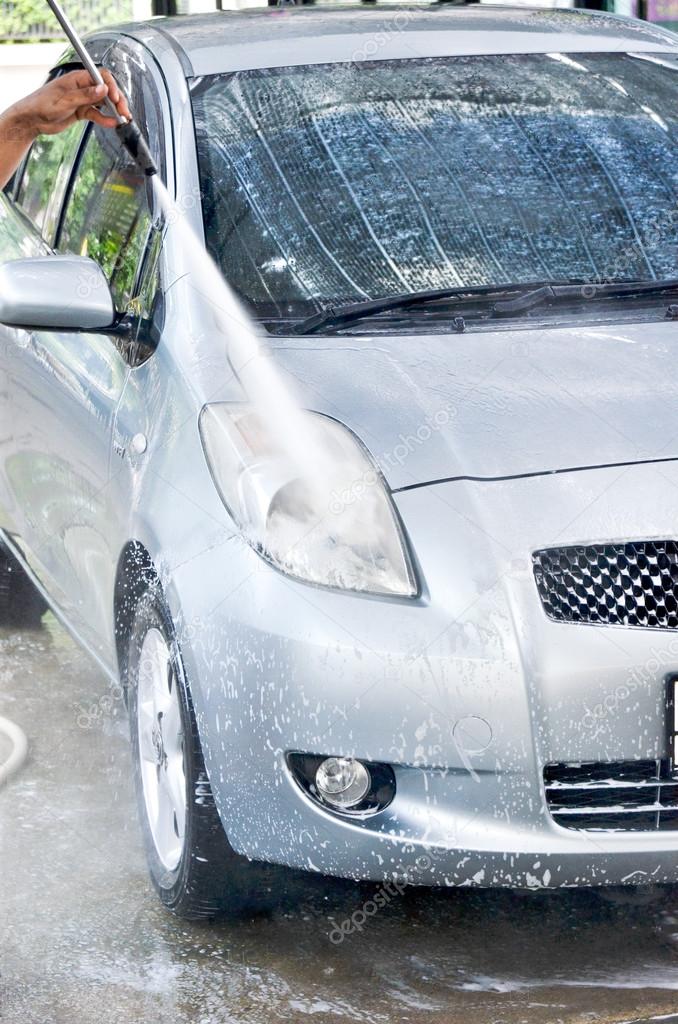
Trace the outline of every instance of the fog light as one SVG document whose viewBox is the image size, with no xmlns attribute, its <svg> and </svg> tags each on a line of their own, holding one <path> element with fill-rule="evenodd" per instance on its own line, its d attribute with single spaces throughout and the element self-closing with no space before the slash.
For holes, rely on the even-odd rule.
<svg viewBox="0 0 678 1024">
<path fill-rule="evenodd" d="M 322 799 L 332 806 L 339 808 L 350 808 L 361 802 L 370 790 L 371 781 L 369 772 L 361 762 L 353 758 L 347 757 L 339 758 L 331 757 L 322 761 L 316 770 L 315 781 L 318 792 Z"/>
<path fill-rule="evenodd" d="M 383 763 L 359 760 L 349 757 L 340 757 L 289 751 L 286 755 L 287 764 L 293 779 L 305 794 L 325 810 L 342 816 L 363 818 L 383 811 L 394 799 L 396 792 L 396 779 L 392 766 Z"/>
</svg>

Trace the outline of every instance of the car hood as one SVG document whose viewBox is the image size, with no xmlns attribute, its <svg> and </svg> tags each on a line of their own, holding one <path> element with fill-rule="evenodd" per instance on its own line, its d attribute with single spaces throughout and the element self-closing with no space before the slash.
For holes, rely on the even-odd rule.
<svg viewBox="0 0 678 1024">
<path fill-rule="evenodd" d="M 282 366 L 296 379 L 305 406 L 338 419 L 352 429 L 369 448 L 393 490 L 449 478 L 496 478 L 598 466 L 678 458 L 678 323 L 668 321 L 617 326 L 510 330 L 466 334 L 274 339 L 271 343 Z"/>
</svg>

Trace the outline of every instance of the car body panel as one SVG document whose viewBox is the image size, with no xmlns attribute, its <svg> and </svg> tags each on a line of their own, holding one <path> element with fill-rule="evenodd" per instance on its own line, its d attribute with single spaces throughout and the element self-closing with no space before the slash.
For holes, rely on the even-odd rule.
<svg viewBox="0 0 678 1024">
<path fill-rule="evenodd" d="M 566 833 L 545 815 L 540 770 L 548 762 L 665 756 L 665 677 L 678 669 L 678 641 L 661 631 L 607 629 L 549 622 L 541 606 L 530 567 L 533 545 L 547 539 L 561 543 L 609 539 L 610 510 L 620 508 L 616 528 L 621 536 L 661 536 L 672 533 L 677 468 L 634 467 L 512 481 L 448 483 L 398 494 L 397 503 L 418 557 L 427 592 L 416 602 L 385 602 L 311 589 L 244 561 L 230 540 L 209 549 L 194 564 L 174 567 L 171 584 L 181 596 L 181 621 L 189 625 L 184 653 L 190 678 L 200 681 L 194 696 L 211 780 L 231 841 L 244 853 L 338 874 L 377 877 L 388 868 L 414 869 L 415 856 L 436 846 L 446 828 L 469 857 L 467 873 L 446 853 L 422 881 L 446 874 L 468 884 L 530 884 L 538 860 L 554 882 L 574 870 L 580 881 L 619 883 L 632 871 L 664 880 L 677 877 L 674 840 L 667 836 Z M 361 826 L 324 815 L 299 794 L 284 769 L 283 754 L 291 749 L 350 754 L 400 765 L 408 783 L 387 813 Z M 484 720 L 493 735 L 485 751 L 469 751 L 455 736 L 456 727 L 470 718 Z M 557 522 L 544 521 L 545 508 L 558 508 Z M 607 855 L 623 850 L 629 855 L 620 863 Z M 559 858 L 566 854 L 576 859 L 567 868 Z M 497 851 L 484 863 L 480 851 Z"/>
<path fill-rule="evenodd" d="M 160 272 L 165 324 L 157 351 L 141 365 L 129 365 L 107 335 L 36 335 L 0 328 L 0 531 L 22 552 L 60 615 L 116 676 L 115 581 L 128 545 L 141 545 L 160 577 L 189 680 L 212 789 L 230 841 L 244 855 L 338 875 L 437 884 L 547 886 L 678 880 L 676 832 L 590 834 L 562 829 L 547 814 L 541 771 L 549 761 L 659 758 L 666 755 L 666 676 L 678 670 L 678 642 L 672 632 L 556 623 L 546 617 L 534 580 L 531 556 L 539 547 L 675 536 L 678 441 L 673 351 L 677 324 L 644 316 L 644 322 L 478 331 L 455 335 L 271 338 L 276 361 L 304 405 L 344 422 L 363 441 L 390 484 L 422 587 L 416 599 L 378 598 L 306 585 L 275 570 L 245 542 L 220 499 L 202 451 L 197 419 L 206 402 L 243 401 L 243 389 L 228 364 L 229 334 L 218 327 L 173 218 L 165 226 Z M 123 30 L 130 72 L 149 59 L 167 121 L 169 187 L 183 215 L 201 238 L 200 190 L 187 75 L 256 59 L 250 45 L 260 33 L 259 62 L 271 62 L 270 44 L 281 35 L 279 58 L 299 63 L 315 39 L 314 59 L 358 59 L 386 10 L 373 12 L 282 12 L 189 19 L 174 26 L 161 22 Z M 428 44 L 465 54 L 486 27 L 485 53 L 533 47 L 676 51 L 676 37 L 633 22 L 564 12 L 416 11 Z M 285 755 L 294 750 L 388 761 L 397 773 L 397 798 L 387 810 L 362 821 L 342 819 L 313 803 L 292 780 Z M 0 251 L 5 259 L 43 249 L 5 200 L 0 202 Z M 379 56 L 408 55 L 409 22 Z M 11 474 L 15 459 L 22 461 L 23 491 Z M 18 414 L 6 418 L 10 394 Z"/>
<path fill-rule="evenodd" d="M 2 415 L 0 419 L 0 457 L 4 465 L 13 455 L 18 439 L 18 434 L 14 420 L 9 411 L 10 389 L 10 372 L 15 360 L 16 350 L 28 345 L 31 339 L 28 332 L 0 324 L 0 400 L 2 404 Z M 48 247 L 28 227 L 25 221 L 4 195 L 0 195 L 0 258 L 3 262 L 16 259 L 42 256 L 48 253 Z M 0 528 L 9 533 L 15 532 L 17 511 L 14 500 L 10 495 L 7 488 L 3 488 L 3 499 L 0 503 Z"/>
<path fill-rule="evenodd" d="M 374 9 L 335 9 L 321 6 L 281 10 L 260 9 L 246 13 L 230 12 L 194 17 L 178 23 L 159 20 L 133 30 L 136 34 L 167 29 L 184 54 L 194 76 L 258 68 L 453 55 L 566 52 L 675 52 L 678 45 L 675 35 L 658 27 L 608 15 L 593 16 L 576 11 L 452 6 L 420 8 L 403 5 L 380 5 Z"/>
<path fill-rule="evenodd" d="M 7 498 L 0 503 L 15 510 L 11 520 L 6 511 L 6 530 L 65 620 L 110 673 L 118 669 L 114 629 L 114 584 L 121 547 L 119 533 L 111 527 L 119 520 L 120 509 L 112 500 L 110 479 L 114 417 L 131 367 L 109 334 L 54 332 L 19 332 L 0 327 L 11 339 L 13 357 L 8 360 L 9 391 L 11 395 L 11 418 L 15 437 L 14 450 L 4 466 Z M 129 90 L 132 74 L 152 74 L 167 123 L 171 124 L 169 103 L 159 68 L 139 43 L 128 39 L 107 62 L 120 82 Z M 44 255 L 50 251 L 30 225 L 20 217 L 23 246 Z M 111 37 L 105 34 L 89 43 L 95 57 L 102 60 L 113 44 Z M 166 160 L 170 184 L 174 178 L 173 162 Z M 79 286 L 87 291 L 91 282 L 84 276 Z"/>
<path fill-rule="evenodd" d="M 95 584 L 86 594 L 73 567 L 76 561 L 84 578 L 96 579 L 99 569 L 116 557 L 107 545 L 105 525 L 116 513 L 106 500 L 110 453 L 110 433 L 113 415 L 124 384 L 127 367 L 107 336 L 45 331 L 33 332 L 0 326 L 4 343 L 7 396 L 2 417 L 11 433 L 11 443 L 3 447 L 2 527 L 12 536 L 28 564 L 63 613 L 96 647 L 110 642 L 111 595 Z M 21 253 L 45 255 L 47 250 L 35 232 L 11 211 L 4 197 L 0 200 L 4 211 L 3 221 L 10 217 L 21 232 Z M 2 232 L 5 243 L 10 232 Z"/>
<path fill-rule="evenodd" d="M 117 562 L 117 551 L 110 546 L 109 524 L 118 514 L 108 491 L 112 422 L 129 368 L 105 335 L 90 335 L 85 342 L 81 334 L 42 332 L 33 334 L 10 373 L 14 428 L 18 436 L 14 452 L 5 466 L 19 544 L 32 569 L 54 595 L 61 610 L 104 658 L 112 659 L 111 634 L 112 597 L 108 568 Z M 58 388 L 59 402 L 53 399 Z"/>
<path fill-rule="evenodd" d="M 660 322 L 666 304 L 659 301 L 657 323 L 478 331 L 460 335 L 369 336 L 272 340 L 279 362 L 299 383 L 303 404 L 344 421 L 365 441 L 393 490 L 450 477 L 493 478 L 599 465 L 678 457 L 678 384 L 673 369 L 678 332 L 675 322 Z"/>
</svg>

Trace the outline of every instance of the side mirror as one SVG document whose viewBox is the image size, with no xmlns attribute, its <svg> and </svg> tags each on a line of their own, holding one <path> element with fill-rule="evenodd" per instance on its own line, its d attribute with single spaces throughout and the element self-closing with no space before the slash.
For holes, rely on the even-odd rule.
<svg viewBox="0 0 678 1024">
<path fill-rule="evenodd" d="M 0 265 L 0 324 L 26 329 L 103 330 L 115 326 L 116 316 L 114 304 L 107 279 L 98 264 L 89 258 L 64 255 L 49 256 L 14 260 Z"/>
</svg>

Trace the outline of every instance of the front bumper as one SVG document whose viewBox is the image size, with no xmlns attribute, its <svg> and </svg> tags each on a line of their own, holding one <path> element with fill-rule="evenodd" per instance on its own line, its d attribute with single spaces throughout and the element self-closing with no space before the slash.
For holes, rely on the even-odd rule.
<svg viewBox="0 0 678 1024">
<path fill-rule="evenodd" d="M 294 865 L 328 874 L 375 880 L 390 879 L 421 885 L 505 887 L 534 889 L 573 886 L 675 883 L 678 879 L 678 833 L 599 833 L 570 831 L 557 827 L 543 811 L 538 825 L 519 825 L 511 819 L 511 794 L 515 781 L 498 775 L 474 778 L 466 773 L 441 773 L 423 769 L 401 768 L 396 771 L 398 795 L 387 811 L 360 824 L 333 819 L 302 796 L 305 807 L 299 808 L 297 791 L 287 807 L 288 821 L 297 823 L 306 842 L 312 834 L 314 846 L 301 848 Z M 289 834 L 281 858 L 275 858 L 289 864 Z"/>
<path fill-rule="evenodd" d="M 296 583 L 270 569 L 235 538 L 173 570 L 169 589 L 215 798 L 233 847 L 250 857 L 352 878 L 403 879 L 422 884 L 536 887 L 678 881 L 678 832 L 609 833 L 566 830 L 551 820 L 544 798 L 543 767 L 555 761 L 610 761 L 667 756 L 666 677 L 678 671 L 678 635 L 661 631 L 555 623 L 544 614 L 532 573 L 531 552 L 548 546 L 676 536 L 677 468 L 667 463 L 481 483 L 454 482 L 401 492 L 395 498 L 419 565 L 424 591 L 417 601 L 380 600 L 326 591 Z M 289 750 L 354 756 L 395 765 L 398 795 L 387 810 L 362 822 L 342 820 L 315 805 L 294 783 L 284 761 Z"/>
</svg>

